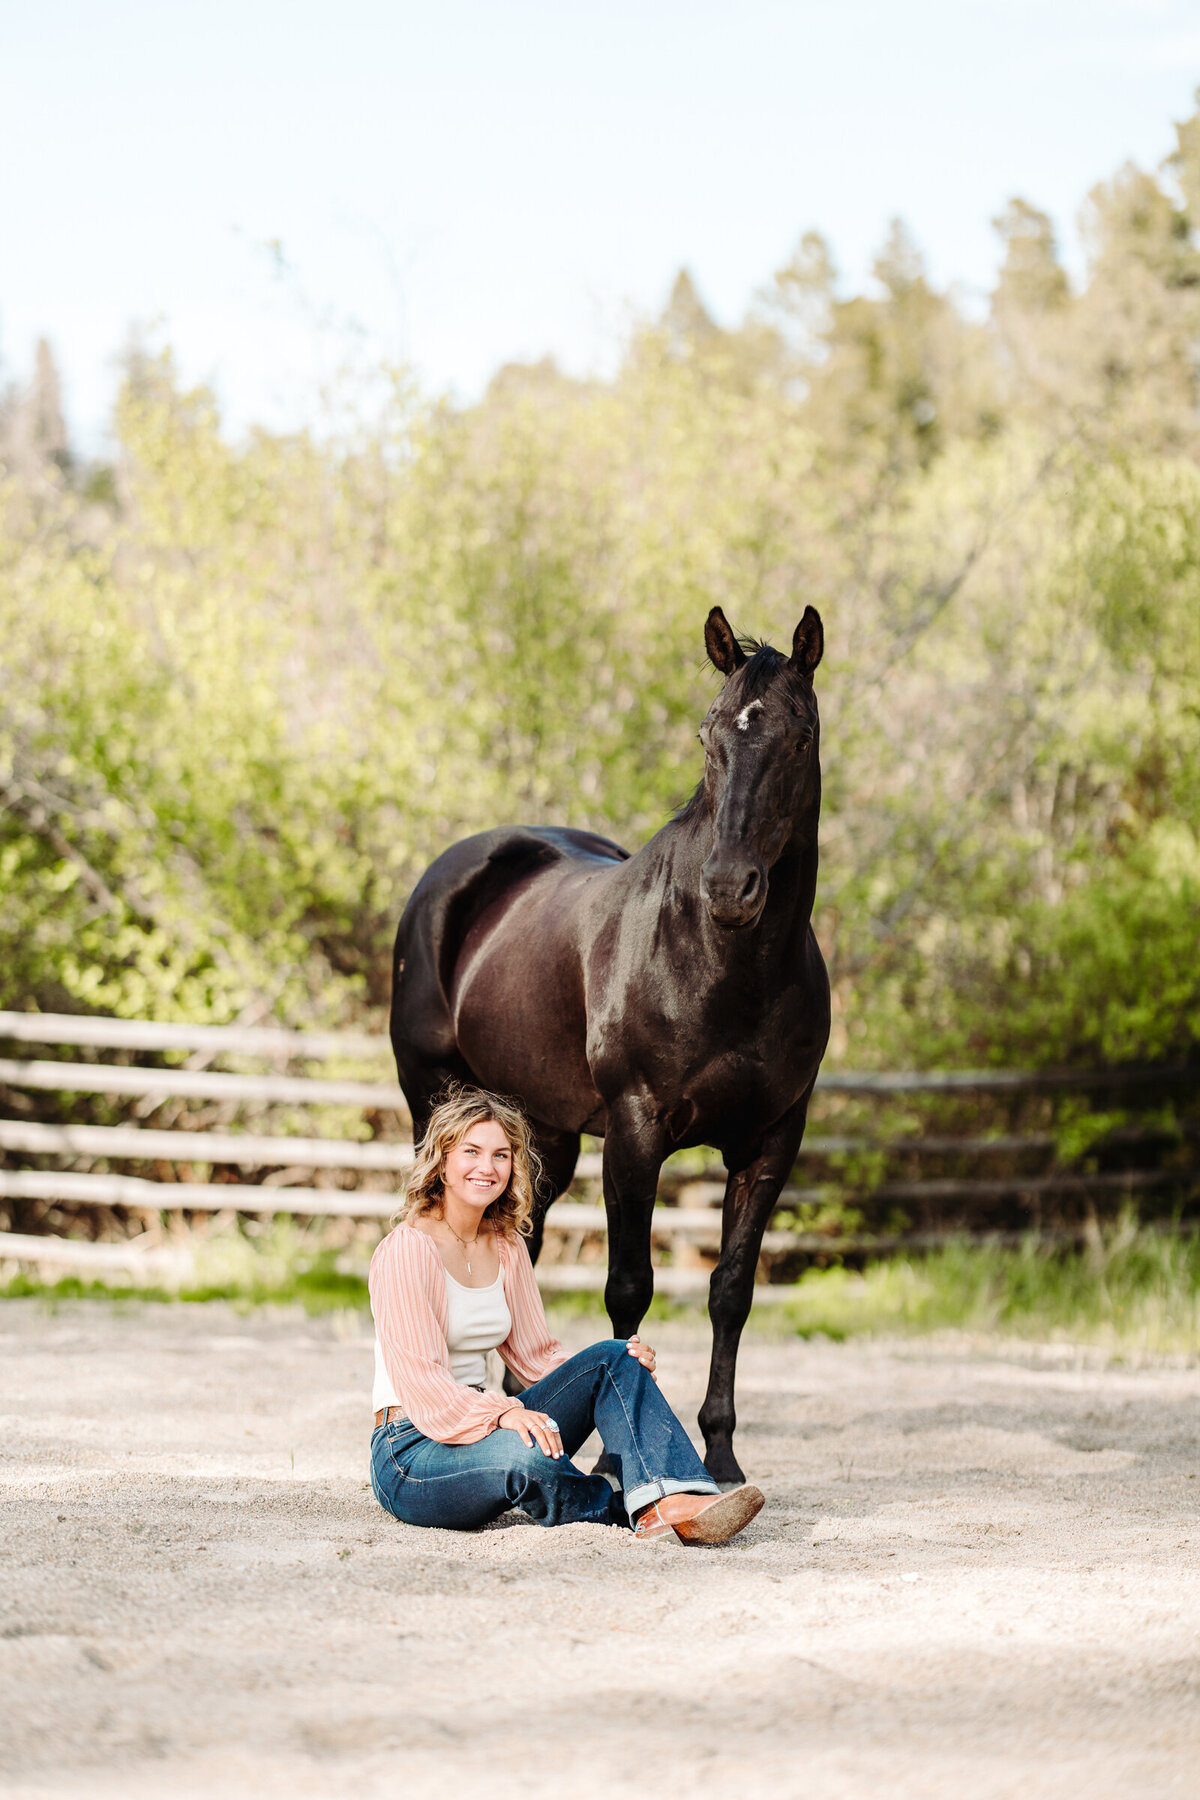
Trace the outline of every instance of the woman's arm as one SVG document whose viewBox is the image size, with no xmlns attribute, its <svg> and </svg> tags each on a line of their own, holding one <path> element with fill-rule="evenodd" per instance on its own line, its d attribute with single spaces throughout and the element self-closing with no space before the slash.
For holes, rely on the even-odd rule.
<svg viewBox="0 0 1200 1800">
<path fill-rule="evenodd" d="M 495 1429 L 501 1415 L 521 1404 L 504 1395 L 459 1386 L 450 1370 L 446 1339 L 447 1325 L 445 1293 L 438 1254 L 431 1242 L 411 1227 L 399 1226 L 382 1241 L 373 1255 L 368 1281 L 373 1316 L 385 1368 L 408 1417 L 426 1437 L 448 1444 L 475 1443 Z"/>
<path fill-rule="evenodd" d="M 512 1322 L 509 1337 L 498 1347 L 502 1360 L 519 1378 L 528 1383 L 538 1380 L 567 1359 L 562 1344 L 550 1334 L 541 1297 L 525 1241 L 520 1238 L 501 1238 L 498 1243 L 505 1274 L 505 1291 Z"/>
</svg>

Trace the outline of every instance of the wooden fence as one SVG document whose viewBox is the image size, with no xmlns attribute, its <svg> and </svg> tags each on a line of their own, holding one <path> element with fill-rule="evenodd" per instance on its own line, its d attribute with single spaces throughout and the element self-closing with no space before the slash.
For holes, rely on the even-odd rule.
<svg viewBox="0 0 1200 1800">
<path fill-rule="evenodd" d="M 383 1221 L 395 1210 L 397 1185 L 413 1158 L 403 1094 L 395 1082 L 284 1070 L 391 1064 L 387 1040 L 363 1034 L 161 1024 L 86 1016 L 0 1012 L 0 1044 L 188 1057 L 182 1066 L 150 1067 L 122 1062 L 0 1058 L 0 1108 L 12 1116 L 0 1117 L 0 1199 L 37 1213 L 40 1230 L 0 1232 L 0 1261 L 96 1272 L 125 1268 L 158 1278 L 184 1270 L 185 1251 L 163 1242 L 156 1223 L 163 1213 L 289 1215 Z M 829 1162 L 834 1179 L 785 1187 L 779 1203 L 788 1225 L 766 1233 L 764 1274 L 774 1259 L 793 1274 L 806 1258 L 858 1256 L 929 1247 L 951 1235 L 930 1223 L 931 1209 L 957 1208 L 963 1217 L 995 1203 L 1086 1205 L 1148 1194 L 1189 1198 L 1196 1188 L 1189 1133 L 1151 1121 L 1109 1131 L 1103 1143 L 1121 1167 L 1057 1167 L 1054 1129 L 873 1136 L 870 1116 L 849 1132 L 814 1131 L 801 1150 L 802 1163 Z M 902 1096 L 930 1105 L 997 1104 L 1110 1091 L 1144 1103 L 1195 1085 L 1196 1069 L 822 1073 L 817 1100 L 875 1112 Z M 720 1234 L 721 1170 L 669 1162 L 652 1223 L 661 1292 L 703 1293 Z M 606 1216 L 594 1193 L 602 1161 L 597 1151 L 580 1157 L 574 1195 L 552 1206 L 539 1278 L 546 1290 L 595 1289 L 604 1283 Z M 29 1117 L 34 1093 L 55 1096 L 56 1111 L 73 1114 L 84 1096 L 137 1103 L 129 1110 L 136 1121 L 172 1110 L 185 1124 L 90 1123 Z M 149 1223 L 139 1238 L 93 1244 L 61 1232 L 76 1208 L 118 1208 Z M 837 1159 L 865 1157 L 920 1165 L 928 1158 L 950 1159 L 960 1171 L 948 1176 L 838 1173 Z M 874 1229 L 802 1229 L 806 1210 L 827 1208 L 834 1195 L 874 1215 Z M 366 1142 L 325 1129 L 308 1136 L 293 1127 L 315 1109 L 341 1109 L 344 1130 L 369 1119 L 375 1135 Z M 962 1174 L 960 1164 L 1026 1163 L 1049 1156 L 1050 1169 Z M 272 1072 L 219 1072 L 208 1065 L 229 1056 L 276 1064 Z M 247 1115 L 284 1115 L 286 1130 L 228 1129 Z M 889 1229 L 883 1221 L 904 1207 L 917 1207 L 926 1221 Z M 156 1179 L 111 1170 L 122 1161 L 155 1168 Z M 195 1101 L 209 1104 L 200 1114 L 182 1110 Z"/>
</svg>

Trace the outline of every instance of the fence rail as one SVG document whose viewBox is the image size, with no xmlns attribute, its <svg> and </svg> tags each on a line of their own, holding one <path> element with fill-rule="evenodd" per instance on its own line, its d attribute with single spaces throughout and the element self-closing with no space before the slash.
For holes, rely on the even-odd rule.
<svg viewBox="0 0 1200 1800">
<path fill-rule="evenodd" d="M 136 1127 L 59 1126 L 24 1121 L 0 1120 L 0 1149 L 32 1154 L 98 1157 L 110 1160 L 160 1161 L 175 1164 L 229 1165 L 246 1168 L 295 1167 L 391 1172 L 402 1172 L 411 1168 L 415 1156 L 411 1144 L 385 1141 L 358 1142 L 351 1140 L 223 1133 L 213 1130 L 160 1130 Z"/>
<path fill-rule="evenodd" d="M 270 1027 L 212 1026 L 135 1021 L 101 1016 L 0 1011 L 0 1039 L 41 1045 L 56 1044 L 150 1051 L 182 1050 L 215 1054 L 236 1053 L 268 1057 L 281 1056 L 309 1060 L 341 1058 L 353 1060 L 391 1060 L 391 1046 L 386 1036 L 351 1032 L 312 1032 Z"/>
<path fill-rule="evenodd" d="M 166 1098 L 191 1098 L 233 1102 L 254 1101 L 278 1104 L 333 1105 L 406 1112 L 406 1100 L 398 1085 L 275 1075 L 248 1075 L 186 1070 L 156 1070 L 122 1066 L 44 1061 L 16 1061 L 0 1059 L 0 1083 L 19 1088 L 78 1093 Z"/>
<path fill-rule="evenodd" d="M 120 1175 L 59 1171 L 0 1170 L 0 1197 L 60 1201 L 93 1205 L 122 1206 L 141 1211 L 236 1212 L 258 1215 L 287 1214 L 371 1219 L 388 1217 L 397 1210 L 398 1194 L 242 1184 L 170 1183 Z"/>
<path fill-rule="evenodd" d="M 390 1059 L 390 1042 L 381 1035 L 347 1032 L 322 1033 L 262 1027 L 179 1025 L 78 1015 L 0 1011 L 0 1041 L 154 1050 L 191 1050 L 219 1054 L 236 1053 L 268 1057 L 285 1055 L 297 1061 Z M 1043 1091 L 1143 1085 L 1195 1078 L 1200 1072 L 1186 1064 L 1163 1066 L 1117 1066 L 1094 1070 L 1058 1069 L 1023 1071 L 989 1069 L 975 1070 L 897 1072 L 820 1071 L 816 1086 L 827 1093 L 858 1094 Z"/>
<path fill-rule="evenodd" d="M 397 1210 L 397 1193 L 253 1184 L 165 1182 L 121 1175 L 0 1169 L 0 1197 L 62 1201 L 161 1211 L 237 1211 L 249 1214 L 325 1215 L 367 1219 L 387 1217 Z M 936 1182 L 884 1184 L 873 1193 L 882 1198 L 996 1198 L 1014 1194 L 1123 1192 L 1167 1186 L 1177 1178 L 1173 1171 L 1132 1171 L 1078 1176 L 1016 1177 L 1003 1181 Z M 720 1208 L 658 1207 L 653 1214 L 655 1227 L 690 1242 L 698 1235 L 716 1242 L 721 1234 Z M 607 1214 L 603 1207 L 558 1200 L 547 1212 L 547 1228 L 607 1233 Z M 827 1200 L 827 1188 L 784 1188 L 779 1197 L 778 1210 Z M 779 1232 L 766 1248 L 777 1250 L 796 1248 L 796 1234 Z"/>
<path fill-rule="evenodd" d="M 267 1174 L 258 1182 L 152 1180 L 105 1170 L 0 1167 L 0 1199 L 121 1208 L 137 1213 L 195 1212 L 385 1220 L 396 1209 L 395 1191 L 303 1184 L 310 1170 L 400 1176 L 413 1165 L 410 1142 L 242 1132 L 202 1125 L 192 1128 L 48 1123 L 32 1119 L 0 1118 L 0 1155 L 183 1166 L 185 1172 L 222 1166 Z M 177 1025 L 86 1016 L 0 1012 L 0 1045 L 60 1045 L 122 1052 L 189 1053 L 193 1067 L 155 1068 L 91 1061 L 0 1059 L 0 1085 L 16 1091 L 137 1098 L 136 1117 L 171 1101 L 215 1101 L 227 1109 L 329 1106 L 368 1110 L 408 1120 L 403 1092 L 393 1083 L 280 1072 L 279 1065 L 381 1064 L 391 1056 L 384 1036 L 358 1032 L 301 1032 L 270 1027 Z M 849 1096 L 1006 1094 L 1139 1089 L 1200 1077 L 1200 1071 L 1177 1065 L 1093 1070 L 870 1072 L 830 1071 L 817 1082 L 823 1094 Z M 867 1190 L 874 1204 L 981 1204 L 1018 1196 L 1028 1199 L 1153 1191 L 1180 1184 L 1180 1170 L 1157 1168 L 1093 1173 L 1056 1169 L 1043 1173 L 886 1179 Z M 990 1136 L 814 1135 L 802 1145 L 802 1160 L 862 1152 L 973 1159 L 1054 1151 L 1054 1132 L 1020 1131 Z M 662 1188 L 683 1188 L 686 1204 L 656 1207 L 651 1223 L 655 1244 L 711 1252 L 719 1245 L 724 1170 L 687 1171 L 667 1165 Z M 763 1240 L 766 1253 L 834 1254 L 932 1246 L 949 1234 L 916 1230 L 838 1236 L 772 1228 Z M 102 1251 L 99 1264 L 149 1269 L 149 1245 L 92 1244 L 0 1233 L 0 1261 L 29 1244 L 64 1246 L 58 1265 L 87 1266 L 85 1251 Z M 605 1209 L 566 1196 L 550 1208 L 546 1228 L 578 1246 L 608 1230 Z M 539 1278 L 547 1289 L 603 1284 L 599 1264 L 539 1263 Z M 779 1208 L 819 1205 L 839 1190 L 836 1183 L 786 1187 Z M 277 1065 L 271 1073 L 227 1073 L 193 1065 L 223 1056 L 260 1058 Z M 1111 1144 L 1170 1143 L 1180 1135 L 1153 1123 L 1111 1133 Z M 655 1280 L 664 1292 L 692 1291 L 706 1279 L 701 1270 L 658 1268 Z M 602 1157 L 588 1152 L 579 1159 L 577 1180 L 595 1181 Z"/>
<path fill-rule="evenodd" d="M 194 1258 L 187 1248 L 165 1246 L 149 1231 L 140 1238 L 111 1243 L 97 1243 L 75 1239 L 5 1232 L 0 1234 L 0 1262 L 35 1267 L 41 1270 L 72 1272 L 93 1279 L 120 1274 L 131 1275 L 140 1280 L 155 1277 L 186 1281 L 194 1270 Z"/>
</svg>

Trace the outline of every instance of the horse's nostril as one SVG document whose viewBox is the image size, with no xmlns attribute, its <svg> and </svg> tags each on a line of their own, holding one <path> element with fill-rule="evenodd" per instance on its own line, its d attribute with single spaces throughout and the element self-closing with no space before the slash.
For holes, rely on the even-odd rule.
<svg viewBox="0 0 1200 1800">
<path fill-rule="evenodd" d="M 721 868 L 719 862 L 714 870 L 706 863 L 701 872 L 701 889 L 706 902 L 719 923 L 745 923 L 758 909 L 766 887 L 766 872 L 759 867 L 744 864 L 740 881 L 737 866 Z"/>
</svg>

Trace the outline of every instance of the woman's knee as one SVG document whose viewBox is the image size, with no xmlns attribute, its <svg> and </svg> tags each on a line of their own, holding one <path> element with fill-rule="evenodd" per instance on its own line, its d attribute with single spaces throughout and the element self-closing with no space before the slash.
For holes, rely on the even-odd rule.
<svg viewBox="0 0 1200 1800">
<path fill-rule="evenodd" d="M 510 1501 L 516 1502 L 529 1492 L 531 1488 L 542 1487 L 552 1484 L 570 1469 L 569 1459 L 565 1455 L 555 1460 L 535 1443 L 528 1447 L 519 1442 L 507 1462 L 505 1486 Z"/>
<path fill-rule="evenodd" d="M 514 1432 L 515 1443 L 506 1447 L 505 1465 L 507 1470 L 539 1474 L 554 1466 L 554 1460 L 540 1446 L 536 1440 L 526 1446 Z"/>
<path fill-rule="evenodd" d="M 604 1361 L 614 1374 L 618 1374 L 632 1381 L 653 1381 L 650 1372 L 636 1355 L 631 1354 L 627 1340 L 613 1339 L 604 1341 L 597 1347 L 604 1353 Z"/>
<path fill-rule="evenodd" d="M 621 1359 L 628 1356 L 625 1340 L 609 1339 L 596 1342 L 571 1356 L 558 1374 L 566 1372 L 572 1375 L 603 1370 L 620 1364 Z"/>
</svg>

